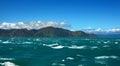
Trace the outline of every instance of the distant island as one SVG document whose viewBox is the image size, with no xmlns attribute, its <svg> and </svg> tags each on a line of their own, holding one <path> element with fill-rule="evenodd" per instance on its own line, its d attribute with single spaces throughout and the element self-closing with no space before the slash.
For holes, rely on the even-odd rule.
<svg viewBox="0 0 120 66">
<path fill-rule="evenodd" d="M 0 29 L 0 37 L 31 37 L 44 38 L 45 37 L 46 38 L 50 38 L 63 37 L 63 38 L 66 37 L 83 38 L 93 38 L 98 37 L 94 34 L 89 34 L 82 31 L 72 31 L 60 28 L 50 27 L 44 27 L 46 28 L 37 29 L 39 30 L 31 29 L 33 30 L 23 29 L 8 29 L 10 30 L 6 29 L 8 30 L 4 29 Z"/>
</svg>

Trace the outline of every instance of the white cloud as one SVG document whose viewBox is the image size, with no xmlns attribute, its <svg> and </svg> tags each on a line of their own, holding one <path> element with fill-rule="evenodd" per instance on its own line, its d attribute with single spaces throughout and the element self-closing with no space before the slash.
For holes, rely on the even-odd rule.
<svg viewBox="0 0 120 66">
<path fill-rule="evenodd" d="M 107 32 L 120 32 L 120 28 L 111 28 L 113 29 L 108 29 Z"/>
<path fill-rule="evenodd" d="M 0 26 L 1 29 L 24 29 L 22 28 L 31 29 L 39 29 L 45 27 L 51 26 L 55 27 L 66 28 L 71 26 L 69 25 L 64 22 L 56 22 L 50 21 L 46 22 L 38 21 L 33 21 L 28 23 L 21 22 L 15 23 L 3 22 Z"/>
<path fill-rule="evenodd" d="M 84 31 L 88 33 L 120 33 L 120 28 L 114 28 L 106 29 L 99 28 L 95 29 L 85 29 Z"/>
<path fill-rule="evenodd" d="M 92 27 L 87 27 L 87 29 L 92 29 Z"/>
</svg>

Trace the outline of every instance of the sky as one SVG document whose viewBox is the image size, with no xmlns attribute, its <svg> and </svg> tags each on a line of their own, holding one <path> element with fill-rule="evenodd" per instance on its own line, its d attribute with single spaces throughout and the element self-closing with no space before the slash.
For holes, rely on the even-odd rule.
<svg viewBox="0 0 120 66">
<path fill-rule="evenodd" d="M 10 28 L 12 25 L 12 28 L 20 28 L 22 24 L 23 26 L 23 27 L 27 25 L 27 27 L 30 27 L 31 22 L 35 24 L 30 28 L 32 28 L 33 27 L 37 29 L 36 24 L 38 27 L 42 25 L 44 27 L 47 23 L 47 26 L 54 26 L 63 27 L 72 30 L 84 30 L 90 32 L 103 32 L 108 31 L 106 32 L 115 31 L 120 32 L 120 0 L 0 0 L 0 28 Z"/>
</svg>

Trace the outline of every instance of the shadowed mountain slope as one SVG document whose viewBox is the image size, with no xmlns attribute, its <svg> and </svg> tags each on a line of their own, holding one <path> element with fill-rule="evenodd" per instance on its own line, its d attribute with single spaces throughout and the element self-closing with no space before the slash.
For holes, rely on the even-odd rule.
<svg viewBox="0 0 120 66">
<path fill-rule="evenodd" d="M 38 30 L 34 30 L 20 29 L 12 29 L 10 30 L 0 29 L 0 37 L 49 37 L 47 38 L 51 37 L 49 38 L 56 37 L 76 37 L 77 38 L 82 37 L 93 38 L 97 36 L 94 34 L 88 34 L 82 31 L 72 31 L 60 28 L 50 27 L 44 27 L 46 28 L 42 28 Z"/>
</svg>

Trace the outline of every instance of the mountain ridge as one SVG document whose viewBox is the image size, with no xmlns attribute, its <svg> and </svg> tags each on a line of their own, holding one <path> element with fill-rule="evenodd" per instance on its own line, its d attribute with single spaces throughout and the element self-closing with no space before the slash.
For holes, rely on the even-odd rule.
<svg viewBox="0 0 120 66">
<path fill-rule="evenodd" d="M 33 29 L 32 30 L 22 29 L 11 29 L 7 30 L 3 29 L 0 29 L 0 37 L 49 37 L 47 38 L 51 37 L 49 38 L 58 37 L 74 37 L 79 38 L 83 37 L 87 38 L 85 37 L 89 38 L 93 38 L 98 37 L 94 34 L 89 34 L 82 31 L 72 31 L 65 29 L 61 28 L 57 28 L 53 27 L 49 26 L 51 27 L 45 27 L 37 30 Z"/>
</svg>

